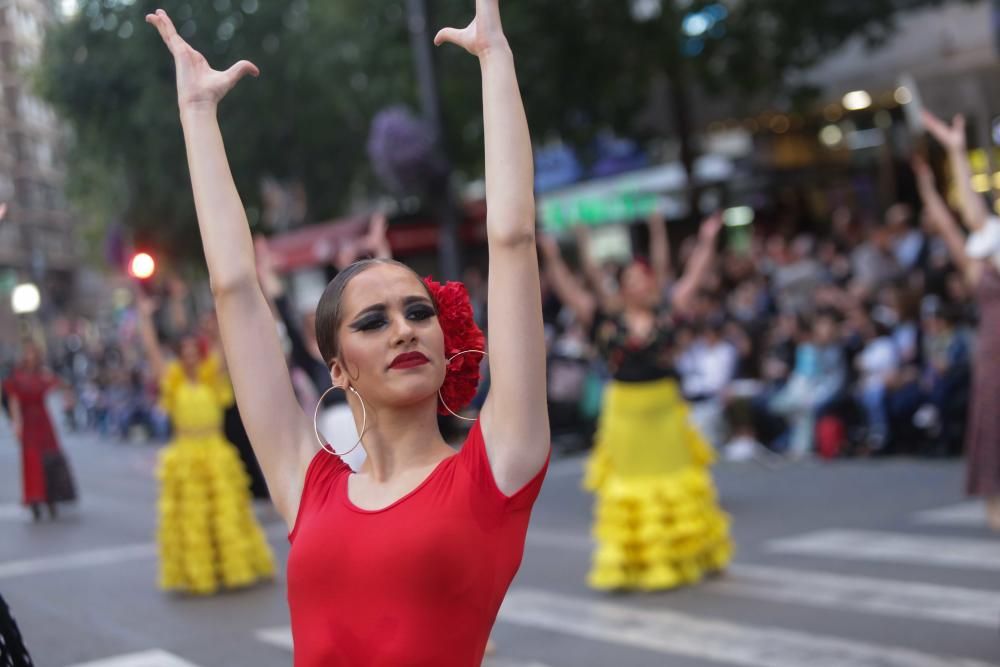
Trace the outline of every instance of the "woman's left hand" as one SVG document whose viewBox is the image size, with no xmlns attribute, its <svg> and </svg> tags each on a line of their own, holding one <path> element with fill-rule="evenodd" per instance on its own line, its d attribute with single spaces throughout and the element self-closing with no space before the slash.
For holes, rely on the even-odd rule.
<svg viewBox="0 0 1000 667">
<path fill-rule="evenodd" d="M 699 231 L 700 238 L 707 241 L 713 241 L 719 234 L 723 226 L 723 219 L 721 213 L 717 212 L 702 221 Z"/>
<path fill-rule="evenodd" d="M 439 31 L 434 40 L 435 45 L 451 43 L 461 47 L 474 56 L 481 58 L 488 54 L 490 50 L 497 48 L 507 48 L 508 44 L 502 28 L 499 9 L 499 0 L 476 0 L 476 16 L 465 29 L 445 28 Z"/>
</svg>

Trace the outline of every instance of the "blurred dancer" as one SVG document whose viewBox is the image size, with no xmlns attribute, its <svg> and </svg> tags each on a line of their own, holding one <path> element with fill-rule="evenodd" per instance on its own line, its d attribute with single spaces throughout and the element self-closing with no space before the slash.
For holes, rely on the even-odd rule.
<svg viewBox="0 0 1000 667">
<path fill-rule="evenodd" d="M 952 261 L 972 288 L 979 307 L 979 320 L 973 367 L 972 393 L 966 438 L 967 474 L 966 492 L 970 495 L 986 498 L 988 524 L 993 531 L 1000 532 L 1000 402 L 1000 220 L 989 215 L 983 200 L 972 188 L 970 169 L 967 159 L 964 117 L 957 116 L 949 126 L 928 112 L 924 120 L 929 131 L 947 150 L 960 195 L 961 218 L 970 233 L 966 239 L 936 188 L 933 174 L 921 157 L 914 160 L 920 194 L 923 200 L 928 220 L 946 242 Z"/>
<path fill-rule="evenodd" d="M 47 508 L 50 518 L 55 519 L 57 515 L 57 503 L 76 501 L 76 489 L 69 465 L 59 443 L 45 403 L 46 397 L 51 390 L 58 388 L 68 389 L 60 379 L 44 367 L 40 348 L 32 341 L 25 341 L 22 346 L 21 359 L 11 375 L 3 383 L 3 391 L 9 402 L 10 414 L 15 434 L 22 451 L 22 502 L 30 508 L 35 521 L 41 520 L 43 506 Z"/>
<path fill-rule="evenodd" d="M 464 667 L 480 664 L 493 620 L 522 558 L 530 512 L 541 487 L 549 451 L 540 289 L 535 242 L 531 144 L 510 48 L 502 31 L 498 0 L 477 0 L 475 19 L 465 30 L 441 30 L 435 42 L 458 44 L 479 59 L 483 80 L 488 216 L 491 392 L 461 451 L 456 454 L 443 439 L 436 420 L 440 411 L 460 412 L 475 396 L 484 343 L 463 285 L 422 281 L 410 268 L 389 260 L 366 260 L 349 265 L 327 288 L 317 308 L 317 341 L 334 386 L 347 392 L 360 437 L 356 442 L 319 442 L 314 421 L 302 413 L 292 389 L 273 318 L 257 278 L 250 229 L 228 166 L 216 113 L 219 101 L 246 74 L 257 75 L 257 68 L 244 60 L 223 73 L 215 70 L 179 36 L 164 11 L 149 16 L 175 58 L 178 98 L 198 216 L 226 354 L 246 424 L 278 509 L 291 530 L 288 594 L 297 667 L 413 664 Z M 362 445 L 368 454 L 360 472 L 354 474 L 340 456 Z"/>
<path fill-rule="evenodd" d="M 164 590 L 209 595 L 222 588 L 239 588 L 273 577 L 274 565 L 269 546 L 252 510 L 249 489 L 250 483 L 236 449 L 223 435 L 223 413 L 234 397 L 221 354 L 204 354 L 197 338 L 189 335 L 181 339 L 176 360 L 165 362 L 153 324 L 153 305 L 146 297 L 139 297 L 140 332 L 151 371 L 160 386 L 162 408 L 169 415 L 173 428 L 173 439 L 163 451 L 158 470 L 161 487 L 159 506 L 158 542 L 160 554 L 159 583 Z"/>
<path fill-rule="evenodd" d="M 689 409 L 680 393 L 672 363 L 674 319 L 690 312 L 698 290 L 710 270 L 722 219 L 715 215 L 702 223 L 698 244 L 683 275 L 665 302 L 661 297 L 665 269 L 666 235 L 662 220 L 651 220 L 651 252 L 654 268 L 636 259 L 622 271 L 619 288 L 603 285 L 589 292 L 576 278 L 562 260 L 556 241 L 546 237 L 541 244 L 547 274 L 554 289 L 583 325 L 588 326 L 614 378 L 606 392 L 593 454 L 588 464 L 584 486 L 596 494 L 594 534 L 597 544 L 587 584 L 601 590 L 622 589 L 659 590 L 696 582 L 706 574 L 724 569 L 732 557 L 727 518 L 718 507 L 708 465 L 714 460 L 713 450 L 690 421 Z M 587 248 L 580 248 L 581 261 L 587 262 Z"/>
<path fill-rule="evenodd" d="M 297 370 L 311 385 L 306 391 L 295 384 L 300 403 L 308 415 L 315 410 L 320 396 L 326 395 L 332 385 L 329 370 L 323 361 L 316 338 L 315 314 L 311 313 L 299 318 L 285 290 L 284 285 L 274 266 L 267 240 L 261 237 L 254 240 L 258 278 L 263 292 L 282 321 L 290 347 L 289 363 L 293 372 Z M 361 258 L 391 259 L 392 255 L 387 236 L 387 218 L 379 212 L 371 218 L 368 234 L 360 239 L 345 244 L 337 254 L 336 269 L 342 270 Z M 340 392 L 334 392 L 327 397 L 319 408 L 319 432 L 332 442 L 354 442 L 359 436 L 350 407 L 345 396 Z M 360 470 L 366 457 L 364 449 L 360 447 L 341 458 L 355 471 Z"/>
</svg>

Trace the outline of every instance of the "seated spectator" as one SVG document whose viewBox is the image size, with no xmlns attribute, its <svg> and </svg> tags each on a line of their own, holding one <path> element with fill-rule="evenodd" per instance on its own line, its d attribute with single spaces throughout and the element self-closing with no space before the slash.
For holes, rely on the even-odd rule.
<svg viewBox="0 0 1000 667">
<path fill-rule="evenodd" d="M 960 320 L 957 307 L 947 307 L 935 299 L 928 301 L 923 322 L 922 364 L 917 365 L 904 365 L 897 373 L 888 396 L 888 406 L 894 452 L 924 449 L 940 453 L 959 453 L 963 437 L 968 396 L 970 344 L 968 334 L 957 326 Z"/>
<path fill-rule="evenodd" d="M 676 366 L 681 378 L 682 392 L 691 405 L 692 419 L 713 446 L 721 448 L 726 436 L 726 429 L 723 414 L 722 393 L 733 378 L 737 367 L 738 355 L 736 348 L 722 336 L 724 323 L 721 312 L 708 319 L 695 339 L 678 357 Z"/>
<path fill-rule="evenodd" d="M 922 260 L 926 250 L 927 240 L 921 229 L 914 224 L 913 208 L 908 204 L 898 203 L 888 209 L 885 217 L 886 225 L 891 242 L 893 254 L 900 269 L 907 272 L 914 270 Z"/>
<path fill-rule="evenodd" d="M 837 335 L 838 327 L 838 317 L 829 310 L 815 316 L 812 326 L 806 328 L 805 336 L 796 349 L 794 368 L 788 382 L 769 402 L 769 410 L 785 418 L 790 428 L 788 453 L 795 458 L 803 458 L 813 451 L 815 426 L 818 417 L 844 390 L 847 376 L 843 349 Z"/>
<path fill-rule="evenodd" d="M 860 405 L 864 408 L 866 420 L 866 431 L 865 446 L 867 450 L 873 452 L 882 450 L 888 440 L 889 430 L 889 420 L 886 399 L 887 387 L 898 368 L 900 357 L 898 349 L 892 336 L 891 323 L 884 319 L 869 318 L 863 347 L 855 360 L 855 365 L 859 375 L 855 396 Z"/>
</svg>

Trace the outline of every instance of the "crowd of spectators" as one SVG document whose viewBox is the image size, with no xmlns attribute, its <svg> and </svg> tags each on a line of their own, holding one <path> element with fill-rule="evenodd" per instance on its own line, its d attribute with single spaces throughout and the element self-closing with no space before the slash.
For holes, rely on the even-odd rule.
<svg viewBox="0 0 1000 667">
<path fill-rule="evenodd" d="M 969 361 L 976 315 L 969 290 L 950 260 L 945 244 L 908 204 L 896 204 L 879 221 L 856 215 L 846 208 L 835 210 L 821 232 L 791 233 L 786 229 L 755 233 L 748 249 L 722 249 L 690 315 L 679 323 L 674 333 L 674 363 L 681 388 L 690 405 L 692 417 L 711 442 L 732 458 L 752 457 L 764 447 L 791 457 L 908 454 L 939 456 L 961 453 L 969 391 Z M 550 378 L 555 432 L 584 444 L 591 435 L 599 403 L 593 396 L 604 375 L 583 333 L 552 294 L 546 296 L 551 348 Z M 691 247 L 683 243 L 677 253 L 682 265 Z M 605 270 L 613 278 L 617 267 L 610 263 Z"/>
</svg>

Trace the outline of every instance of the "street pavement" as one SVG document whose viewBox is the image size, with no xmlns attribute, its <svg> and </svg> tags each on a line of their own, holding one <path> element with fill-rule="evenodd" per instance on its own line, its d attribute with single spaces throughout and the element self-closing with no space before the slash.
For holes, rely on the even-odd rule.
<svg viewBox="0 0 1000 667">
<path fill-rule="evenodd" d="M 985 531 L 982 507 L 962 498 L 962 465 L 955 461 L 890 460 L 764 465 L 754 462 L 721 464 L 715 471 L 725 508 L 732 516 L 738 555 L 729 573 L 693 588 L 658 594 L 598 594 L 582 585 L 588 567 L 590 498 L 579 490 L 582 458 L 555 459 L 534 513 L 522 568 L 507 597 L 493 633 L 499 652 L 484 663 L 490 667 L 709 667 L 717 664 L 762 667 L 977 667 L 1000 664 L 1000 539 Z M 284 581 L 205 599 L 163 594 L 156 589 L 155 518 L 157 446 L 103 440 L 92 435 L 64 436 L 65 447 L 77 474 L 82 501 L 57 521 L 34 524 L 18 502 L 20 490 L 18 453 L 6 424 L 0 426 L 0 592 L 7 598 L 39 667 L 258 667 L 292 664 Z M 265 504 L 257 509 L 282 565 L 288 552 L 285 527 Z"/>
</svg>

